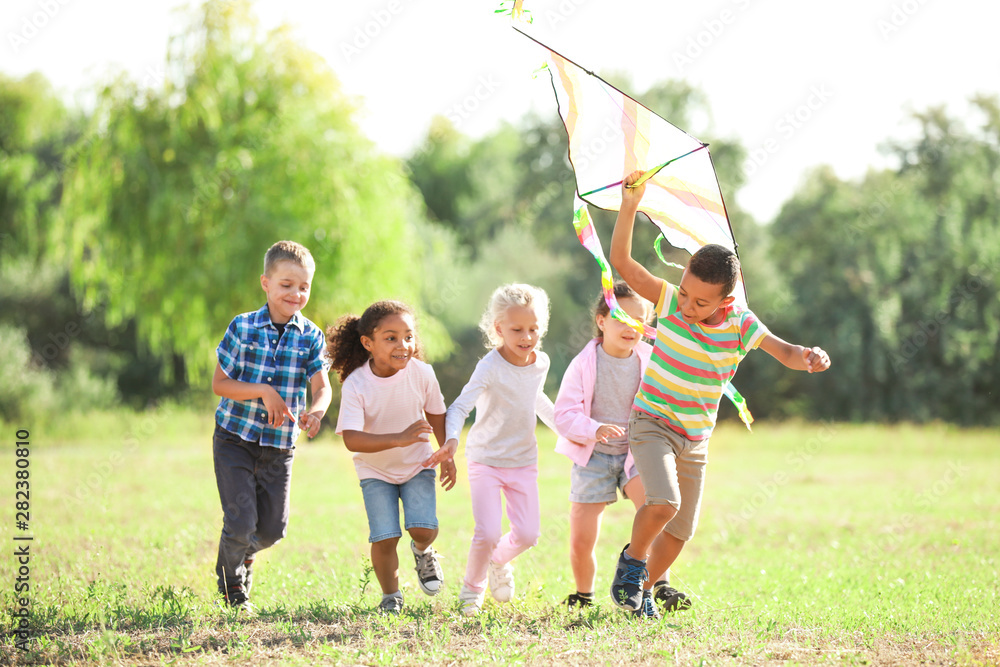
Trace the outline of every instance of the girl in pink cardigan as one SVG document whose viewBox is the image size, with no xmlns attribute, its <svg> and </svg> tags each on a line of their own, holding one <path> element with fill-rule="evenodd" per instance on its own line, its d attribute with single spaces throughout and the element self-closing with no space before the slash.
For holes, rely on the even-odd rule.
<svg viewBox="0 0 1000 667">
<path fill-rule="evenodd" d="M 629 451 L 627 427 L 633 400 L 653 349 L 636 331 L 610 316 L 608 306 L 602 296 L 597 303 L 595 315 L 597 334 L 570 363 L 563 377 L 555 405 L 555 419 L 559 437 L 555 450 L 573 460 L 570 495 L 571 506 L 570 521 L 571 562 L 577 590 L 563 602 L 570 607 L 592 605 L 596 570 L 595 548 L 605 505 L 616 502 L 618 489 L 639 508 L 644 503 L 645 493 Z M 636 321 L 645 322 L 650 314 L 649 303 L 640 297 L 623 280 L 614 284 L 614 294 L 621 307 Z"/>
</svg>

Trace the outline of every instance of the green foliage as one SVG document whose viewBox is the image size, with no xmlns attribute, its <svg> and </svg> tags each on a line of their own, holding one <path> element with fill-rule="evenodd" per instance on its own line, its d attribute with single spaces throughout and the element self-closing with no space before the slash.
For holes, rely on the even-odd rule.
<svg viewBox="0 0 1000 667">
<path fill-rule="evenodd" d="M 36 261 L 41 258 L 57 207 L 61 186 L 62 151 L 69 138 L 72 124 L 68 113 L 42 76 L 35 73 L 17 81 L 0 73 L 0 259 L 6 261 L 13 257 L 26 256 Z"/>
<path fill-rule="evenodd" d="M 134 317 L 139 337 L 157 357 L 183 353 L 189 374 L 204 379 L 213 366 L 213 351 L 227 323 L 237 313 L 258 308 L 265 298 L 258 285 L 264 251 L 282 237 L 298 240 L 311 249 L 318 266 L 307 316 L 322 324 L 385 296 L 414 299 L 422 254 L 411 223 L 417 216 L 412 190 L 398 163 L 379 154 L 353 123 L 354 105 L 340 90 L 336 77 L 319 57 L 299 46 L 285 28 L 262 36 L 246 2 L 207 2 L 191 27 L 172 41 L 166 80 L 161 89 L 143 90 L 134 82 L 120 79 L 104 87 L 74 168 L 68 175 L 63 228 L 57 242 L 71 261 L 73 282 L 88 308 L 104 302 L 108 324 L 114 327 Z"/>
<path fill-rule="evenodd" d="M 995 268 L 1000 260 L 1000 149 L 995 100 L 981 99 L 976 102 L 985 121 L 979 131 L 967 129 L 938 110 L 916 115 L 922 134 L 913 142 L 893 145 L 902 167 L 895 171 L 871 172 L 858 184 L 840 181 L 829 169 L 818 169 L 784 207 L 773 225 L 773 249 L 795 298 L 777 321 L 803 343 L 824 345 L 834 360 L 834 371 L 811 379 L 795 378 L 781 389 L 786 396 L 808 396 L 809 415 L 853 419 L 943 419 L 980 424 L 996 419 L 990 394 L 1000 381 L 1000 302 Z"/>
</svg>

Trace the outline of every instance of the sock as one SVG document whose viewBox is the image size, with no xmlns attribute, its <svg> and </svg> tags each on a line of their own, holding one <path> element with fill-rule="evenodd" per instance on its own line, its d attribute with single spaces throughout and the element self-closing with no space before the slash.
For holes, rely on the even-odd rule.
<svg viewBox="0 0 1000 667">
<path fill-rule="evenodd" d="M 576 595 L 580 598 L 589 599 L 593 600 L 592 599 L 594 598 L 594 594 L 593 592 L 587 593 L 580 592 L 578 591 Z"/>
<path fill-rule="evenodd" d="M 653 587 L 654 589 L 659 587 L 662 586 L 669 586 L 669 580 L 665 579 L 661 579 L 661 580 L 656 581 Z"/>
<path fill-rule="evenodd" d="M 624 558 L 628 560 L 640 563 L 645 565 L 647 559 L 636 559 L 629 555 L 628 551 L 627 551 L 630 545 L 626 545 L 624 549 L 623 549 L 621 553 Z"/>
<path fill-rule="evenodd" d="M 426 553 L 426 549 L 424 550 L 419 550 L 415 545 L 415 541 L 414 543 L 411 539 L 411 549 L 414 554 L 418 555 L 422 555 Z"/>
<path fill-rule="evenodd" d="M 397 591 L 393 593 L 383 594 L 382 599 L 383 602 L 389 598 L 395 597 L 401 599 L 402 601 L 403 597 L 401 591 Z"/>
</svg>

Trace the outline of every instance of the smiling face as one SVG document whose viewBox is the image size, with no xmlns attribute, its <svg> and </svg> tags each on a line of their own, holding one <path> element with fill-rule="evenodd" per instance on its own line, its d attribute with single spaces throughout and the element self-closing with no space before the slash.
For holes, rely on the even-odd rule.
<svg viewBox="0 0 1000 667">
<path fill-rule="evenodd" d="M 689 325 L 701 322 L 705 324 L 712 325 L 720 323 L 723 318 L 722 308 L 734 302 L 734 296 L 723 294 L 723 286 L 719 284 L 707 283 L 685 270 L 678 288 L 678 308 L 683 319 Z"/>
<path fill-rule="evenodd" d="M 375 375 L 381 377 L 389 377 L 406 367 L 411 358 L 416 354 L 417 345 L 413 315 L 404 312 L 386 315 L 373 330 L 371 337 L 361 336 L 362 344 L 371 356 L 370 367 Z"/>
<path fill-rule="evenodd" d="M 498 348 L 501 355 L 506 361 L 515 365 L 524 366 L 533 362 L 534 351 L 540 339 L 540 328 L 536 311 L 528 306 L 512 305 L 505 310 L 502 318 L 494 323 L 496 331 L 502 340 L 502 344 Z"/>
<path fill-rule="evenodd" d="M 599 330 L 603 332 L 602 348 L 608 355 L 619 358 L 627 358 L 641 338 L 640 334 L 629 326 L 615 319 L 609 314 L 598 313 L 595 318 Z M 634 320 L 641 323 L 645 322 L 648 315 L 645 301 L 635 297 L 618 298 L 619 306 Z"/>
<path fill-rule="evenodd" d="M 267 302 L 272 323 L 285 324 L 308 303 L 313 273 L 295 261 L 283 260 L 275 263 L 269 274 L 261 274 L 261 285 L 267 296 Z"/>
</svg>

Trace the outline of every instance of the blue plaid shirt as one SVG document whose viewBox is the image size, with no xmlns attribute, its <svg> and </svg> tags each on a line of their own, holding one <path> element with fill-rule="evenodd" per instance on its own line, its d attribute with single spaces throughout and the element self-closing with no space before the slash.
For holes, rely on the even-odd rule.
<svg viewBox="0 0 1000 667">
<path fill-rule="evenodd" d="M 298 419 L 306 407 L 308 381 L 316 372 L 328 372 L 329 363 L 325 355 L 325 338 L 321 329 L 298 312 L 287 322 L 284 334 L 280 338 L 266 304 L 259 311 L 240 314 L 231 322 L 217 349 L 218 360 L 221 368 L 229 378 L 244 382 L 270 384 L 275 388 Z M 270 427 L 267 423 L 267 412 L 262 399 L 240 401 L 222 397 L 216 412 L 216 422 L 224 429 L 248 441 L 259 441 L 259 445 L 292 449 L 300 431 L 297 421 L 290 424 L 287 416 L 280 427 Z"/>
</svg>

